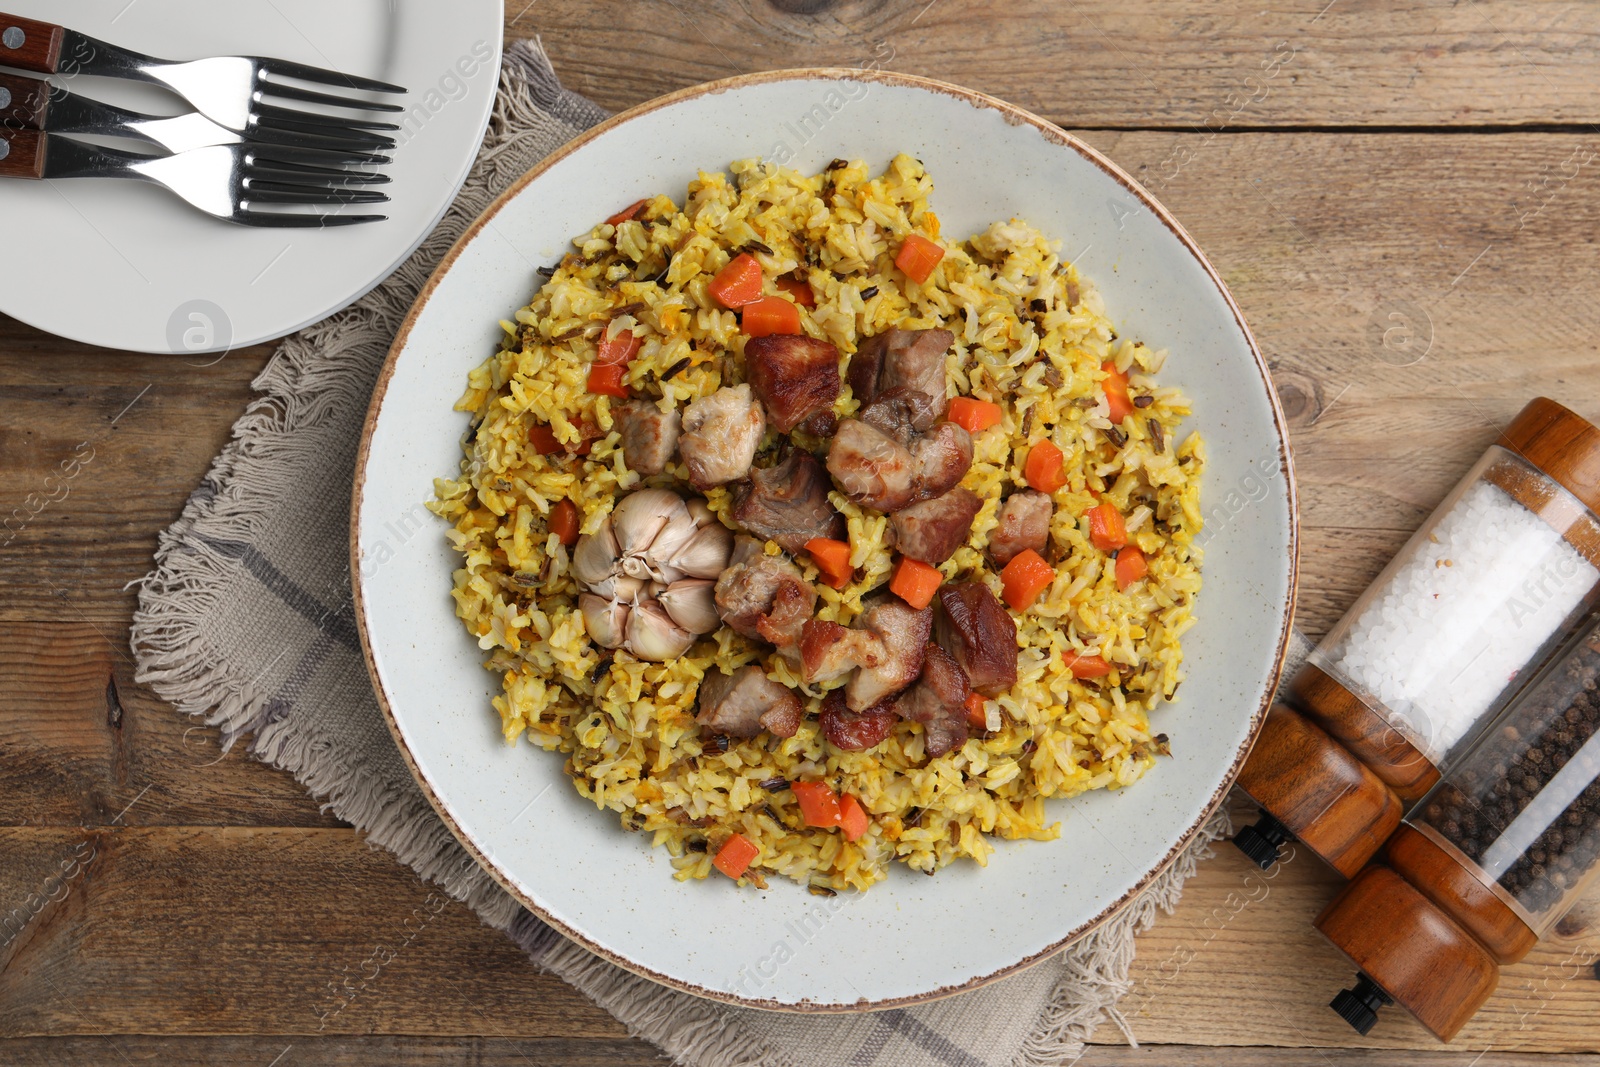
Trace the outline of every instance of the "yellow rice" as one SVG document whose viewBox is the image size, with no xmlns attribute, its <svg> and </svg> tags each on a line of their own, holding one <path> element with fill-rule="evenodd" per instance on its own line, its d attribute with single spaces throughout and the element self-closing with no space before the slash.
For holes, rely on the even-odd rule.
<svg viewBox="0 0 1600 1067">
<path fill-rule="evenodd" d="M 682 206 L 657 195 L 635 219 L 589 230 L 510 322 L 502 349 L 473 371 L 457 409 L 473 415 L 459 478 L 437 480 L 434 510 L 453 524 L 448 536 L 463 558 L 453 585 L 457 612 L 504 683 L 494 702 L 508 743 L 522 736 L 563 757 L 578 791 L 669 850 L 679 878 L 705 877 L 722 842 L 740 832 L 760 848 L 747 880 L 775 871 L 824 891 L 871 886 L 896 859 L 927 874 L 964 855 L 984 865 L 994 838 L 1056 838 L 1043 800 L 1134 784 L 1166 747 L 1149 722 L 1153 706 L 1173 696 L 1182 677 L 1180 645 L 1200 583 L 1198 482 L 1205 457 L 1199 435 L 1178 435 L 1188 400 L 1154 381 L 1166 355 L 1117 335 L 1095 290 L 1040 232 L 1013 218 L 960 243 L 943 238 L 929 205 L 933 183 L 918 161 L 901 154 L 876 178 L 859 160 L 810 176 L 752 159 L 692 181 Z M 843 752 L 824 742 L 814 716 L 824 687 L 805 687 L 787 660 L 724 627 L 669 664 L 645 663 L 618 649 L 608 669 L 586 636 L 567 550 L 548 531 L 547 514 L 563 497 L 577 504 L 584 532 L 593 532 L 621 494 L 647 484 L 685 489 L 682 464 L 644 481 L 626 467 L 607 398 L 585 391 L 600 337 L 631 329 L 644 339 L 626 377 L 634 395 L 664 395 L 676 406 L 743 380 L 740 324 L 707 294 L 707 283 L 736 253 L 755 247 L 767 280 L 804 269 L 818 304 L 801 312 L 804 331 L 852 353 L 861 339 L 891 328 L 949 327 L 957 337 L 947 362 L 949 390 L 1001 404 L 1002 424 L 975 435 L 975 461 L 962 483 L 985 499 L 967 544 L 939 569 L 949 578 L 980 577 L 998 594 L 1001 585 L 984 553 L 1003 489 L 1025 486 L 1022 464 L 1030 445 L 1048 437 L 1065 453 L 1068 483 L 1055 493 L 1050 539 L 1057 577 L 1034 608 L 1018 617 L 1019 682 L 987 707 L 990 729 L 943 757 L 927 759 L 921 725 L 900 721 L 886 742 L 867 752 Z M 736 740 L 722 753 L 693 721 L 699 679 L 753 662 L 801 692 L 811 714 L 792 738 Z M 835 492 L 832 501 L 847 518 L 857 581 L 838 592 L 819 582 L 818 617 L 848 624 L 892 570 L 884 516 L 864 512 Z M 853 844 L 835 830 L 804 829 L 792 793 L 759 784 L 778 779 L 823 779 L 856 796 L 872 816 L 871 831 Z M 1125 513 L 1130 539 L 1149 557 L 1149 577 L 1120 592 L 1108 555 L 1089 544 L 1087 513 L 1099 495 Z M 1130 375 L 1132 395 L 1154 398 L 1125 423 L 1126 443 L 1115 442 L 1101 385 L 1106 360 Z M 947 254 L 926 284 L 917 285 L 892 265 L 901 239 L 912 232 L 940 241 Z M 575 445 L 585 423 L 603 432 L 586 457 L 540 456 L 528 441 L 535 422 Z M 1103 680 L 1077 681 L 1062 661 L 1066 651 L 1100 654 L 1117 669 Z M 710 507 L 732 527 L 728 490 L 707 493 Z M 843 417 L 857 408 L 847 385 L 835 409 Z M 1159 423 L 1166 448 L 1156 450 L 1150 425 Z"/>
</svg>

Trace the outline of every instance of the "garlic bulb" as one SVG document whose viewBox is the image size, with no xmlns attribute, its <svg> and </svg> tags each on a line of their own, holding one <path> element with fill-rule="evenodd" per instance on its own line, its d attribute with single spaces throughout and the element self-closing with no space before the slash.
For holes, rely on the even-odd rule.
<svg viewBox="0 0 1600 1067">
<path fill-rule="evenodd" d="M 734 538 L 700 498 L 688 502 L 668 489 L 644 489 L 622 497 L 594 534 L 581 536 L 571 555 L 571 571 L 585 590 L 578 603 L 589 636 L 602 647 L 626 649 L 643 660 L 666 661 L 685 654 L 697 635 L 713 632 L 722 624 L 713 600 L 714 581 L 727 566 Z"/>
</svg>

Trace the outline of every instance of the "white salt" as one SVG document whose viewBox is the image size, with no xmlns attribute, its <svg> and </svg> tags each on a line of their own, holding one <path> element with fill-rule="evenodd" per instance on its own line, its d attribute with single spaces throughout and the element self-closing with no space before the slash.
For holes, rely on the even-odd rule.
<svg viewBox="0 0 1600 1067">
<path fill-rule="evenodd" d="M 1488 481 L 1477 481 L 1427 535 L 1415 538 L 1371 592 L 1373 598 L 1328 651 L 1319 650 L 1314 659 L 1354 692 L 1367 698 L 1436 765 L 1489 709 L 1600 578 L 1600 573 L 1548 523 Z"/>
</svg>

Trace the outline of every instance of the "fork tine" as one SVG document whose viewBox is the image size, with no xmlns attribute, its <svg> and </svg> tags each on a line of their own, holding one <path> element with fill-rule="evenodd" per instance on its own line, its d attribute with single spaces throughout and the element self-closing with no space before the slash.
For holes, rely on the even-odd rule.
<svg viewBox="0 0 1600 1067">
<path fill-rule="evenodd" d="M 258 92 L 267 96 L 364 111 L 399 112 L 406 110 L 402 105 L 387 103 L 376 103 L 308 90 L 278 82 L 258 81 Z"/>
<path fill-rule="evenodd" d="M 257 58 L 261 70 L 272 76 L 285 77 L 322 84 L 345 87 L 360 91 L 375 92 L 403 95 L 409 93 L 405 87 L 373 79 L 278 59 Z"/>
<path fill-rule="evenodd" d="M 341 135 L 364 131 L 396 131 L 401 127 L 392 123 L 325 115 L 258 102 L 251 107 L 252 114 L 315 129 L 327 129 L 335 131 Z"/>
<path fill-rule="evenodd" d="M 257 114 L 252 120 L 250 126 L 252 136 L 259 130 L 268 130 L 277 135 L 287 135 L 322 138 L 332 141 L 341 146 L 357 150 L 388 151 L 398 146 L 394 139 L 381 134 L 361 130 L 341 129 L 299 122 L 278 116 Z"/>
<path fill-rule="evenodd" d="M 389 202 L 389 197 L 384 193 L 365 190 L 353 190 L 288 182 L 249 179 L 242 196 L 245 201 L 254 204 L 372 204 Z"/>
<path fill-rule="evenodd" d="M 249 151 L 248 160 L 262 164 L 314 168 L 324 173 L 349 173 L 342 168 L 350 166 L 381 166 L 391 162 L 390 157 L 367 153 L 277 144 L 264 144 L 246 143 L 244 147 Z"/>
<path fill-rule="evenodd" d="M 279 165 L 269 161 L 259 161 L 246 167 L 243 172 L 246 178 L 276 182 L 282 181 L 341 187 L 390 184 L 392 180 L 389 175 L 360 171 L 336 170 L 287 164 Z"/>
<path fill-rule="evenodd" d="M 346 144 L 334 138 L 324 138 L 254 125 L 245 136 L 247 143 L 260 147 L 269 147 L 275 152 L 282 150 L 311 153 L 353 165 L 382 166 L 393 162 L 392 157 L 371 151 L 376 146 Z"/>
<path fill-rule="evenodd" d="M 234 214 L 233 221 L 245 225 L 267 228 L 316 228 L 332 226 L 345 226 L 386 220 L 388 216 L 372 214 L 359 215 L 288 213 L 241 210 Z"/>
</svg>

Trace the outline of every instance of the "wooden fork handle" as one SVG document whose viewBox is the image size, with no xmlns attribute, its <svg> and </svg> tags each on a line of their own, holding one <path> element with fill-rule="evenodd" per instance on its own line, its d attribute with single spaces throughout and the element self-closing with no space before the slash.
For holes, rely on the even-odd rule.
<svg viewBox="0 0 1600 1067">
<path fill-rule="evenodd" d="M 42 179 L 44 175 L 48 140 L 46 134 L 31 130 L 0 130 L 0 167 L 0 177 Z"/>
<path fill-rule="evenodd" d="M 59 68 L 61 53 L 66 32 L 61 26 L 31 19 L 23 18 L 0 12 L 0 65 L 8 66 L 41 73 L 55 73 Z"/>
<path fill-rule="evenodd" d="M 51 93 L 51 86 L 45 81 L 24 76 L 0 72 L 0 125 L 44 130 Z"/>
</svg>

